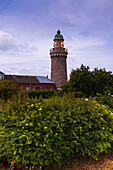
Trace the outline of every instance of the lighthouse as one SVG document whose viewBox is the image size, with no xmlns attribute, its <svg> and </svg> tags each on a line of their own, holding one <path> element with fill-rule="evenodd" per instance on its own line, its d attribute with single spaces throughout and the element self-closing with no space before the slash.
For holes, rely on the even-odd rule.
<svg viewBox="0 0 113 170">
<path fill-rule="evenodd" d="M 58 30 L 56 35 L 54 37 L 53 42 L 54 40 L 54 45 L 52 49 L 50 49 L 51 66 L 51 80 L 55 83 L 56 87 L 56 88 L 58 91 L 61 90 L 61 86 L 66 82 L 67 82 L 67 62 L 66 62 L 68 51 L 65 47 L 64 49 L 64 39 L 60 32 L 60 30 Z"/>
</svg>

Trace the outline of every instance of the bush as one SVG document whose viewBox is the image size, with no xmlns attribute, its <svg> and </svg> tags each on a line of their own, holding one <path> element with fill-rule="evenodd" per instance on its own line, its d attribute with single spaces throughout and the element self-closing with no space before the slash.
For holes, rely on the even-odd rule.
<svg viewBox="0 0 113 170">
<path fill-rule="evenodd" d="M 55 91 L 56 90 L 37 90 L 35 91 L 28 91 L 29 98 L 30 97 L 34 97 L 35 99 L 35 97 L 39 98 L 41 95 L 43 99 L 44 98 L 48 98 L 54 95 Z"/>
<path fill-rule="evenodd" d="M 113 97 L 110 95 L 99 95 L 95 97 L 96 101 L 97 101 L 101 104 L 109 106 L 112 110 L 113 108 Z"/>
<path fill-rule="evenodd" d="M 75 99 L 74 95 L 64 95 L 62 98 L 57 96 L 53 97 L 54 98 L 44 100 L 40 99 L 31 99 L 27 98 L 22 100 L 18 97 L 18 99 L 13 99 L 13 101 L 8 101 L 2 105 L 2 110 L 0 110 L 0 117 L 1 115 L 0 124 L 0 156 L 2 160 L 5 157 L 8 161 L 12 163 L 16 162 L 18 164 L 23 165 L 35 165 L 44 166 L 52 164 L 58 166 L 59 166 L 74 155 L 78 156 L 82 155 L 83 156 L 88 155 L 95 158 L 101 153 L 109 148 L 111 143 L 113 139 L 112 135 L 113 123 L 113 116 L 110 111 L 104 106 L 99 104 L 95 101 L 91 99 L 84 99 L 86 98 L 79 99 Z"/>
<path fill-rule="evenodd" d="M 80 98 L 84 96 L 82 92 L 80 91 L 75 91 L 77 92 L 73 92 L 74 97 L 76 98 Z M 59 97 L 63 97 L 61 96 L 68 94 L 66 95 L 73 94 L 69 92 L 65 92 L 62 90 L 63 91 L 59 91 L 58 94 Z"/>
<path fill-rule="evenodd" d="M 74 92 L 76 98 L 77 97 L 78 98 L 79 96 L 79 98 L 83 97 L 83 93 L 80 91 L 76 92 L 78 91 Z"/>
<path fill-rule="evenodd" d="M 19 88 L 17 84 L 17 83 L 14 82 L 10 80 L 4 80 L 0 82 L 0 98 L 3 99 L 7 100 L 8 99 L 12 97 L 12 95 L 16 94 L 17 96 L 19 89 Z"/>
</svg>

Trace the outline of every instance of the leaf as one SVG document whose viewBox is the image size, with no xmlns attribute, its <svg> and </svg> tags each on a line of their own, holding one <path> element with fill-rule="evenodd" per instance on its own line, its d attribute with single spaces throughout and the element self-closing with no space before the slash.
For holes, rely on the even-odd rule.
<svg viewBox="0 0 113 170">
<path fill-rule="evenodd" d="M 14 151 L 14 155 L 16 155 L 17 151 L 15 149 Z"/>
</svg>

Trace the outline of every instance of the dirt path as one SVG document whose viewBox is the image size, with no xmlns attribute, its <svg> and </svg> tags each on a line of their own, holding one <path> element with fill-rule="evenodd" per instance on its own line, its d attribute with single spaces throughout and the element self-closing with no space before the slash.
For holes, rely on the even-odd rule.
<svg viewBox="0 0 113 170">
<path fill-rule="evenodd" d="M 113 154 L 103 154 L 99 156 L 98 159 L 99 160 L 95 160 L 91 158 L 80 158 L 82 157 L 75 159 L 77 160 L 72 160 L 72 163 L 70 163 L 66 164 L 59 168 L 48 167 L 43 170 L 113 170 Z M 0 170 L 10 170 L 10 168 L 0 168 Z M 24 170 L 27 168 L 23 168 L 21 169 L 13 169 L 16 170 Z M 35 168 L 34 170 L 39 170 L 39 168 Z"/>
</svg>

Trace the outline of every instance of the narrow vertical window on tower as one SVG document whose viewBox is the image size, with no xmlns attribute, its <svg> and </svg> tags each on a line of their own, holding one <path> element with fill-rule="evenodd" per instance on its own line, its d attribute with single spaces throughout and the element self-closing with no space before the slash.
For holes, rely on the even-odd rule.
<svg viewBox="0 0 113 170">
<path fill-rule="evenodd" d="M 59 30 L 58 30 L 56 35 L 55 36 L 53 40 L 54 42 L 54 47 L 50 50 L 51 64 L 51 80 L 55 83 L 56 87 L 57 90 L 61 90 L 61 86 L 66 82 L 67 82 L 67 65 L 66 61 L 68 52 L 67 49 L 64 48 L 64 39 Z"/>
</svg>

